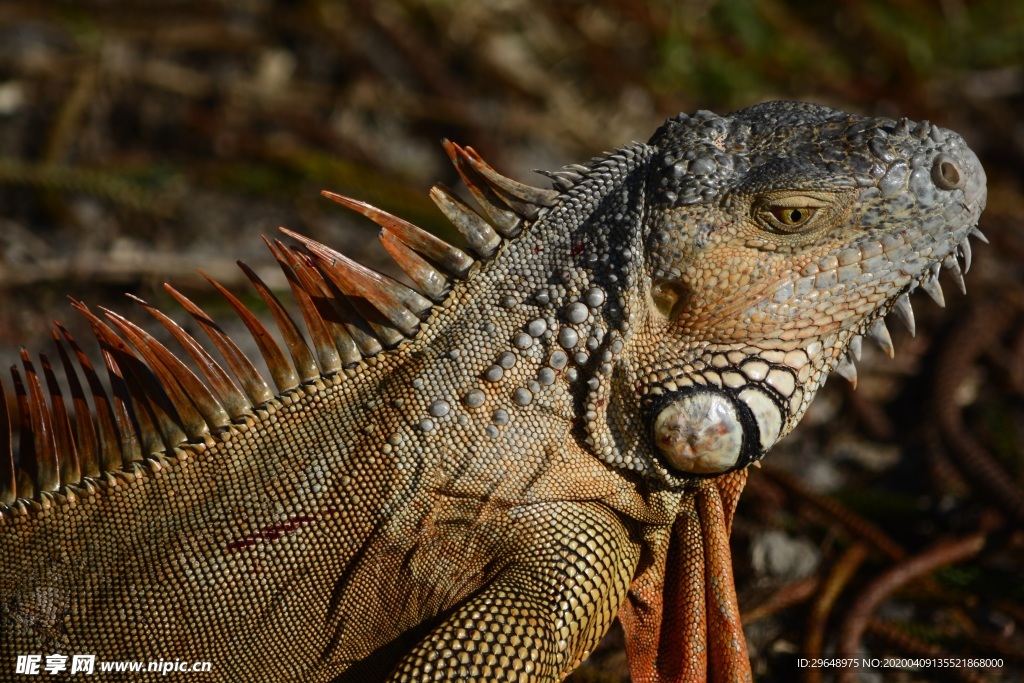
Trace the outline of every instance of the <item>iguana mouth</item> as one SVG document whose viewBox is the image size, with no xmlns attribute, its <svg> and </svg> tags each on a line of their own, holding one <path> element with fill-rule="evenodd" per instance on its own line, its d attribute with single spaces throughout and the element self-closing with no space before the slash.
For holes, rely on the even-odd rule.
<svg viewBox="0 0 1024 683">
<path fill-rule="evenodd" d="M 969 271 L 972 261 L 972 249 L 969 240 L 972 236 L 988 245 L 988 240 L 975 223 L 964 230 L 966 234 L 958 244 L 940 260 L 936 260 L 924 273 L 903 287 L 884 305 L 878 308 L 876 312 L 866 317 L 846 346 L 846 352 L 840 355 L 831 370 L 848 380 L 856 389 L 857 373 L 855 362 L 861 360 L 862 340 L 865 335 L 877 344 L 891 360 L 895 355 L 895 348 L 884 319 L 893 313 L 913 337 L 916 333 L 916 323 L 910 295 L 920 288 L 941 308 L 945 307 L 945 297 L 938 279 L 943 269 L 949 272 L 960 292 L 966 295 L 966 284 L 963 276 Z M 985 203 L 976 204 L 977 194 L 973 201 L 964 205 L 965 210 L 973 210 L 980 215 Z"/>
<path fill-rule="evenodd" d="M 973 220 L 958 230 L 961 234 L 953 242 L 954 246 L 940 258 L 932 257 L 930 265 L 916 278 L 902 288 L 880 315 L 871 317 L 865 324 L 861 332 L 871 334 L 871 327 L 879 319 L 893 311 L 913 335 L 915 331 L 914 315 L 908 295 L 920 287 L 941 307 L 945 307 L 945 300 L 938 278 L 942 269 L 948 270 L 962 293 L 966 294 L 966 287 L 963 276 L 971 267 L 972 253 L 969 237 L 973 236 L 985 243 L 989 242 L 978 228 L 978 220 L 985 207 L 987 178 L 978 158 L 969 148 L 962 147 L 964 169 L 949 153 L 941 152 L 932 159 L 930 178 L 935 187 L 943 191 L 962 190 L 964 200 L 951 208 L 958 207 L 963 214 L 973 214 Z M 939 143 L 947 142 L 947 132 L 924 121 L 916 127 L 915 134 L 922 138 L 929 137 Z M 884 336 L 879 339 L 890 358 L 893 354 L 886 348 Z M 884 185 L 889 172 L 878 183 Z M 963 268 L 961 269 L 959 258 L 963 258 Z M 905 121 L 897 125 L 906 126 Z M 878 336 L 883 336 L 879 328 Z"/>
<path fill-rule="evenodd" d="M 910 295 L 920 288 L 941 308 L 945 307 L 945 297 L 939 282 L 939 275 L 943 269 L 948 270 L 961 293 L 966 294 L 966 285 L 962 275 L 967 273 L 971 264 L 971 250 L 969 238 L 965 238 L 944 260 L 927 270 L 925 275 L 903 287 L 886 305 L 879 308 L 878 312 L 867 317 L 859 327 L 847 346 L 847 353 L 832 370 L 847 379 L 856 387 L 857 381 L 856 369 L 853 363 L 861 359 L 862 340 L 865 335 L 876 343 L 892 359 L 895 354 L 895 349 L 884 319 L 893 314 L 913 337 L 916 333 L 916 323 Z M 988 240 L 977 227 L 973 225 L 970 235 L 987 244 Z M 963 267 L 959 265 L 962 257 Z"/>
</svg>

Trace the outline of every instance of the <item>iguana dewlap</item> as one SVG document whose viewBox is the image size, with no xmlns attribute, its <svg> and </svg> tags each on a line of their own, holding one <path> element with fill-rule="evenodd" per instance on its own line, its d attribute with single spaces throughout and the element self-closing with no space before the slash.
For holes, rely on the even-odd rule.
<svg viewBox="0 0 1024 683">
<path fill-rule="evenodd" d="M 431 194 L 470 245 L 461 250 L 366 204 L 334 196 L 383 225 L 382 242 L 415 284 L 413 290 L 294 233 L 301 246 L 269 245 L 291 283 L 296 304 L 282 305 L 251 270 L 245 269 L 275 319 L 283 346 L 229 293 L 223 292 L 251 329 L 271 370 L 273 389 L 209 316 L 171 289 L 212 343 L 202 343 L 144 303 L 181 345 L 173 351 L 118 314 L 76 306 L 93 324 L 104 358 L 94 367 L 62 328 L 54 333 L 60 363 L 70 379 L 63 390 L 44 354 L 13 369 L 12 413 L 20 449 L 0 461 L 0 678 L 11 678 L 17 654 L 96 654 L 100 660 L 179 660 L 212 662 L 202 681 L 560 680 L 587 656 L 618 614 L 623 621 L 634 681 L 745 680 L 750 673 L 731 575 L 727 530 L 747 469 L 794 427 L 831 370 L 855 381 L 854 361 L 864 334 L 891 349 L 883 317 L 891 311 L 912 326 L 908 294 L 919 286 L 941 302 L 937 275 L 944 266 L 962 286 L 958 256 L 970 263 L 969 237 L 986 202 L 985 174 L 957 134 L 929 124 L 854 116 L 815 105 L 775 102 L 720 116 L 705 112 L 669 119 L 650 140 L 550 174 L 555 189 L 536 189 L 499 176 L 469 148 L 445 145 L 482 210 L 479 214 L 441 186 Z M 11 452 L 8 430 L 0 428 L 0 453 Z M 303 333 L 287 310 L 302 313 Z"/>
</svg>

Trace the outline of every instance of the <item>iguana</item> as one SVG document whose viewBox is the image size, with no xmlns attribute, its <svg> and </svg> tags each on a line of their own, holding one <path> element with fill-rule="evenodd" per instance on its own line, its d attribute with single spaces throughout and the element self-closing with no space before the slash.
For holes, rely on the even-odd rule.
<svg viewBox="0 0 1024 683">
<path fill-rule="evenodd" d="M 67 390 L 45 354 L 12 368 L 16 457 L 9 428 L 0 429 L 0 669 L 9 681 L 18 655 L 92 653 L 102 660 L 211 662 L 205 681 L 556 681 L 570 674 L 617 618 L 622 621 L 634 682 L 751 679 L 733 587 L 727 534 L 745 472 L 795 426 L 831 370 L 853 381 L 863 335 L 892 350 L 883 317 L 892 311 L 913 329 L 909 293 L 919 286 L 942 304 L 938 273 L 945 266 L 960 285 L 987 192 L 982 165 L 958 135 L 925 122 L 861 117 L 810 104 L 773 101 L 723 116 L 704 111 L 669 119 L 650 139 L 548 174 L 553 189 L 532 187 L 501 176 L 470 148 L 444 143 L 481 212 L 439 185 L 431 196 L 467 239 L 460 249 L 370 205 L 327 193 L 382 225 L 381 241 L 416 286 L 409 288 L 295 232 L 296 245 L 267 241 L 290 283 L 306 333 L 254 272 L 241 264 L 275 320 L 287 352 L 234 295 L 214 283 L 250 329 L 270 369 L 273 390 L 211 317 L 168 285 L 223 357 L 222 363 L 164 313 L 139 300 L 185 349 L 180 356 L 123 316 L 73 303 L 91 322 L 104 356 L 99 372 L 64 328 L 53 331 Z"/>
</svg>

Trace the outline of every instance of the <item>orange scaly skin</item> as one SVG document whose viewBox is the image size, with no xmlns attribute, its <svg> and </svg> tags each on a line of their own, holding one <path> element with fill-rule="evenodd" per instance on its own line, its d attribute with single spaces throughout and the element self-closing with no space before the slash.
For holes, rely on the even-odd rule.
<svg viewBox="0 0 1024 683">
<path fill-rule="evenodd" d="M 710 680 L 735 681 L 752 680 L 740 621 L 728 542 L 735 507 L 747 477 L 745 468 L 705 482 L 695 496 L 687 497 L 674 525 L 659 541 L 670 549 L 655 553 L 661 562 L 650 566 L 634 581 L 619 614 L 624 629 L 633 682 L 642 683 L 694 682 Z"/>
<path fill-rule="evenodd" d="M 63 390 L 47 357 L 25 355 L 12 373 L 19 453 L 0 423 L 0 678 L 10 678 L 18 655 L 95 654 L 100 661 L 209 661 L 204 681 L 288 682 L 562 680 L 580 663 L 620 615 L 636 682 L 741 681 L 752 678 L 733 585 L 728 535 L 747 470 L 795 426 L 830 370 L 852 379 L 862 334 L 889 347 L 883 315 L 912 316 L 907 294 L 918 286 L 937 298 L 940 266 L 957 278 L 985 199 L 985 172 L 958 135 L 924 123 L 864 118 L 808 104 L 768 102 L 721 118 L 706 111 L 669 120 L 650 140 L 550 174 L 556 189 L 529 187 L 500 176 L 469 149 L 445 147 L 482 209 L 479 214 L 442 187 L 431 195 L 466 238 L 470 254 L 359 201 L 329 195 L 382 225 L 384 245 L 417 286 L 412 289 L 350 261 L 322 244 L 288 231 L 302 246 L 269 243 L 298 304 L 284 307 L 251 270 L 243 269 L 273 313 L 282 346 L 234 296 L 220 290 L 254 335 L 271 373 L 273 389 L 208 315 L 170 288 L 212 343 L 203 346 L 156 309 L 142 304 L 175 338 L 174 351 L 119 314 L 74 305 L 91 322 L 104 356 L 94 367 L 63 330 L 54 334 L 68 385 Z M 99 671 L 92 680 L 125 680 Z"/>
</svg>

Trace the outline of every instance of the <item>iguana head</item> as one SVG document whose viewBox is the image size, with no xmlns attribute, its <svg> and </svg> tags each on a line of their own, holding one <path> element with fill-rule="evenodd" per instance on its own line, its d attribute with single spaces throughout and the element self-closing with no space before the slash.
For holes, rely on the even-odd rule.
<svg viewBox="0 0 1024 683">
<path fill-rule="evenodd" d="M 950 270 L 962 288 L 958 254 L 970 265 L 968 239 L 986 202 L 986 179 L 979 160 L 958 135 L 925 122 L 860 117 L 813 105 L 777 102 L 752 107 L 724 117 L 705 112 L 670 119 L 648 143 L 655 150 L 648 167 L 645 251 L 649 273 L 649 316 L 632 339 L 645 419 L 666 475 L 721 473 L 753 463 L 794 426 L 831 370 L 856 381 L 853 357 L 859 356 L 862 334 L 877 340 L 891 355 L 891 343 L 882 318 L 893 310 L 913 329 L 913 316 L 907 295 L 920 286 L 942 305 L 937 277 L 942 266 Z"/>
</svg>

